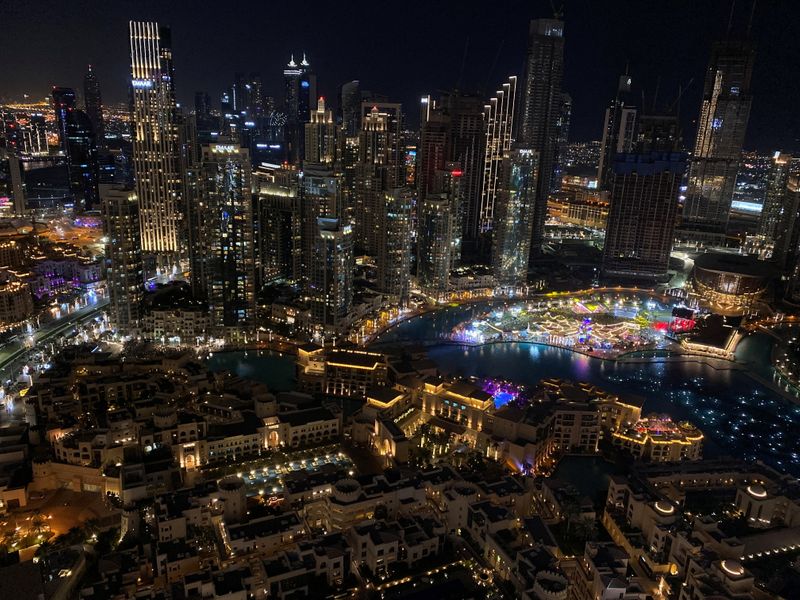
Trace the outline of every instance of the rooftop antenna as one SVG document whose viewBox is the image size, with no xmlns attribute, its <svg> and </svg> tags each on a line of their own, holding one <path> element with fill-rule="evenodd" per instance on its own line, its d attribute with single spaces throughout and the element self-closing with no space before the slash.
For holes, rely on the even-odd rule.
<svg viewBox="0 0 800 600">
<path fill-rule="evenodd" d="M 754 15 L 756 8 L 757 0 L 753 0 L 753 4 L 752 5 L 749 19 L 747 29 L 747 36 L 750 37 L 754 16 Z"/>
<path fill-rule="evenodd" d="M 673 109 L 676 109 L 676 118 L 679 116 L 680 102 L 683 93 L 693 84 L 694 78 L 692 78 L 684 88 L 680 83 L 678 89 L 678 94 L 675 100 L 672 104 L 668 107 L 667 112 L 672 112 Z"/>
<path fill-rule="evenodd" d="M 489 89 L 490 81 L 492 75 L 495 69 L 505 41 L 505 36 L 501 40 L 491 66 L 487 74 L 486 80 L 482 92 L 486 93 Z"/>
<path fill-rule="evenodd" d="M 656 84 L 654 93 L 652 110 L 655 115 L 656 111 L 657 100 L 660 84 L 660 76 L 661 75 L 657 76 Z"/>
<path fill-rule="evenodd" d="M 461 86 L 465 65 L 468 53 L 469 43 L 469 37 L 467 37 L 465 41 L 464 51 L 461 64 L 458 78 L 456 86 L 456 89 L 459 89 Z"/>
<path fill-rule="evenodd" d="M 555 6 L 554 0 L 550 0 L 551 10 L 552 8 L 554 18 L 558 20 L 562 20 L 564 13 L 564 7 L 563 2 L 558 10 Z"/>
<path fill-rule="evenodd" d="M 732 0 L 731 5 L 727 30 L 727 34 L 730 35 L 732 28 L 733 22 L 734 12 L 736 1 L 737 0 Z"/>
</svg>

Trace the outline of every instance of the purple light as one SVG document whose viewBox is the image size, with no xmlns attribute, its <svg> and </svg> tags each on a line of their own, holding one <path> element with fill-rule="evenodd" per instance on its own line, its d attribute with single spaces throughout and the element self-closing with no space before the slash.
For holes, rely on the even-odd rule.
<svg viewBox="0 0 800 600">
<path fill-rule="evenodd" d="M 500 380 L 487 379 L 483 381 L 483 385 L 482 389 L 487 393 L 492 395 L 496 410 L 512 402 L 516 402 L 521 397 L 521 391 L 518 386 L 511 383 Z"/>
</svg>

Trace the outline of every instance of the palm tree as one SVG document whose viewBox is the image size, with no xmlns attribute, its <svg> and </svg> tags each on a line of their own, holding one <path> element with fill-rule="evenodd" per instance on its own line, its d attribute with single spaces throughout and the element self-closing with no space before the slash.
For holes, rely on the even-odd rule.
<svg viewBox="0 0 800 600">
<path fill-rule="evenodd" d="M 576 540 L 594 541 L 597 536 L 597 527 L 596 520 L 590 517 L 584 517 L 576 521 L 574 527 L 573 534 Z"/>
<path fill-rule="evenodd" d="M 34 534 L 38 536 L 43 532 L 45 528 L 46 520 L 44 516 L 39 510 L 35 510 L 32 514 L 31 519 L 31 529 Z"/>
</svg>

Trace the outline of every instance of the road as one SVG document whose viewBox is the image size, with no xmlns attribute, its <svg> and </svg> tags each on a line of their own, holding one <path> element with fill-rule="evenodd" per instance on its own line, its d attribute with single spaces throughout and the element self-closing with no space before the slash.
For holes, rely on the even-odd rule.
<svg viewBox="0 0 800 600">
<path fill-rule="evenodd" d="M 108 299 L 100 299 L 96 303 L 77 310 L 65 317 L 47 323 L 32 334 L 33 340 L 33 346 L 28 346 L 21 341 L 12 342 L 0 348 L 0 372 L 7 378 L 7 369 L 18 359 L 41 343 L 49 340 L 63 333 L 77 323 L 83 322 L 95 317 L 107 307 Z"/>
</svg>

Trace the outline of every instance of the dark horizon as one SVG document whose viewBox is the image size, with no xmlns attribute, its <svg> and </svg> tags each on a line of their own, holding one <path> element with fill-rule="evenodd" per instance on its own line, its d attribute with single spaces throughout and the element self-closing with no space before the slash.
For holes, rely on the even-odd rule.
<svg viewBox="0 0 800 600">
<path fill-rule="evenodd" d="M 391 19 L 373 3 L 356 0 L 344 11 L 331 11 L 322 3 L 312 3 L 302 15 L 294 14 L 290 7 L 233 1 L 222 14 L 216 7 L 177 2 L 167 5 L 149 0 L 108 4 L 87 0 L 67 4 L 7 2 L 3 9 L 6 33 L 17 43 L 7 45 L 0 57 L 1 93 L 5 100 L 19 100 L 25 92 L 33 98 L 45 98 L 53 85 L 71 86 L 82 96 L 83 75 L 89 63 L 97 72 L 105 103 L 126 101 L 129 72 L 127 20 L 154 20 L 172 28 L 178 100 L 191 107 L 194 91 L 207 91 L 218 108 L 220 92 L 232 82 L 234 71 L 260 71 L 266 94 L 282 99 L 282 70 L 291 53 L 306 53 L 319 78 L 319 93 L 334 102 L 340 84 L 358 78 L 363 87 L 402 102 L 410 124 L 416 126 L 418 97 L 454 87 L 488 96 L 511 74 L 522 75 L 529 19 L 553 16 L 550 2 L 440 3 L 404 13 L 412 17 Z M 619 0 L 603 2 L 566 1 L 564 11 L 566 47 L 564 89 L 574 99 L 570 141 L 596 140 L 600 138 L 604 109 L 613 96 L 617 79 L 627 66 L 634 79 L 636 105 L 644 89 L 646 108 L 650 108 L 657 90 L 659 109 L 674 102 L 680 85 L 685 89 L 679 106 L 685 145 L 691 149 L 704 76 L 712 41 L 725 36 L 732 0 L 713 0 L 701 3 L 678 0 L 666 6 L 639 6 Z M 794 57 L 800 54 L 800 41 L 790 27 L 800 19 L 800 4 L 762 2 L 755 10 L 751 34 L 757 46 L 753 90 L 754 101 L 745 148 L 767 152 L 800 150 L 800 119 L 794 106 L 800 67 Z M 734 33 L 746 30 L 752 3 L 739 1 L 734 14 Z M 295 19 L 299 27 L 287 26 Z"/>
</svg>

